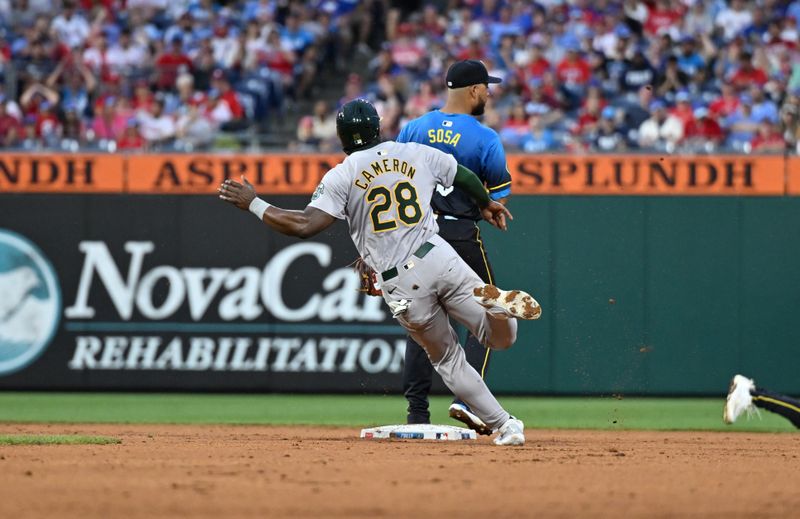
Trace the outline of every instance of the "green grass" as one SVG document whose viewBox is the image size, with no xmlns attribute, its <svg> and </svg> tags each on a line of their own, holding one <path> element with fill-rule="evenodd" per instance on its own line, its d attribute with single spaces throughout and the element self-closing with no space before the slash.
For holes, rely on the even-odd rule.
<svg viewBox="0 0 800 519">
<path fill-rule="evenodd" d="M 405 417 L 405 401 L 401 396 L 283 395 L 55 393 L 54 393 L 1 392 L 0 397 L 0 422 L 126 423 L 233 424 L 303 424 L 359 427 L 403 422 Z M 500 401 L 512 413 L 524 420 L 527 428 L 556 428 L 626 430 L 796 431 L 787 420 L 762 410 L 761 418 L 741 419 L 733 426 L 725 426 L 721 421 L 723 399 L 627 398 L 619 400 L 609 397 L 566 398 L 562 397 L 501 397 Z M 450 399 L 444 397 L 433 397 L 431 405 L 433 422 L 452 423 L 446 414 Z"/>
<path fill-rule="evenodd" d="M 21 434 L 5 434 L 0 436 L 0 445 L 96 445 L 117 444 L 122 443 L 120 439 L 104 436 L 68 435 L 43 435 Z"/>
</svg>

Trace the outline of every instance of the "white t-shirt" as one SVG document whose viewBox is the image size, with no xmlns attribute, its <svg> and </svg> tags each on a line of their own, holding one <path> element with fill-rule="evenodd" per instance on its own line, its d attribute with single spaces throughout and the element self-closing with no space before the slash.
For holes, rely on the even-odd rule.
<svg viewBox="0 0 800 519">
<path fill-rule="evenodd" d="M 63 42 L 71 48 L 75 48 L 81 46 L 89 35 L 90 27 L 87 21 L 81 16 L 77 14 L 73 14 L 68 21 L 64 15 L 60 15 L 52 20 L 51 27 L 59 41 Z"/>
<path fill-rule="evenodd" d="M 431 199 L 438 183 L 447 188 L 453 185 L 458 164 L 454 157 L 431 147 L 415 143 L 400 143 L 388 141 L 367 149 L 350 154 L 344 161 L 326 173 L 316 190 L 309 205 L 340 219 L 346 219 L 356 249 L 367 264 L 380 273 L 407 261 L 417 249 L 438 231 L 436 217 L 431 208 Z"/>
<path fill-rule="evenodd" d="M 152 114 L 145 112 L 140 112 L 138 118 L 140 125 L 140 133 L 145 140 L 152 141 L 158 141 L 168 139 L 174 136 L 176 132 L 176 125 L 173 119 L 165 114 L 155 118 Z"/>
<path fill-rule="evenodd" d="M 725 38 L 729 40 L 734 38 L 738 34 L 752 24 L 752 16 L 751 12 L 745 9 L 738 11 L 729 8 L 720 12 L 716 20 L 716 25 L 723 29 Z"/>
</svg>

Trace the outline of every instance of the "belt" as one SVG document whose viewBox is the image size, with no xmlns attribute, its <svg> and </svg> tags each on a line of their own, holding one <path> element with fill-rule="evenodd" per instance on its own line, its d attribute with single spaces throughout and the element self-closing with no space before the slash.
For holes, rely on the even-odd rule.
<svg viewBox="0 0 800 519">
<path fill-rule="evenodd" d="M 425 257 L 435 245 L 429 242 L 425 242 L 412 254 L 421 259 Z M 398 276 L 398 267 L 393 267 L 381 273 L 382 280 L 385 282 Z M 408 264 L 404 265 L 405 268 Z"/>
</svg>

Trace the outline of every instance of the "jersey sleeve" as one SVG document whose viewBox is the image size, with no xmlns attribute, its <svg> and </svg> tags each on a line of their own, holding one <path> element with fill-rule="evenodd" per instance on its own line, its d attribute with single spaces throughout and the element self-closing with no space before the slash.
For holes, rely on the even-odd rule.
<svg viewBox="0 0 800 519">
<path fill-rule="evenodd" d="M 403 126 L 403 127 L 397 137 L 396 142 L 404 143 L 411 142 L 411 137 L 413 133 L 412 126 L 412 121 Z"/>
<path fill-rule="evenodd" d="M 506 156 L 501 142 L 499 137 L 496 133 L 492 132 L 491 137 L 484 149 L 481 161 L 484 177 L 488 187 L 490 196 L 494 201 L 509 196 L 511 192 L 511 176 L 507 165 Z"/>
<path fill-rule="evenodd" d="M 455 157 L 439 150 L 425 145 L 417 144 L 419 151 L 424 154 L 426 163 L 428 164 L 433 175 L 437 182 L 447 188 L 452 186 L 454 181 L 458 165 Z"/>
<path fill-rule="evenodd" d="M 321 210 L 338 219 L 344 219 L 346 215 L 347 200 L 350 187 L 349 183 L 342 169 L 342 165 L 339 165 L 326 173 L 314 192 L 311 201 L 308 206 Z"/>
</svg>

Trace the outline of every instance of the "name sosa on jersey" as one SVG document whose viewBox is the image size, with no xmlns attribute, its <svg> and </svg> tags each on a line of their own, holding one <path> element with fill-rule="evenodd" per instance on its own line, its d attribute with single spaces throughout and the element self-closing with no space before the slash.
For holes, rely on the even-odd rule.
<svg viewBox="0 0 800 519">
<path fill-rule="evenodd" d="M 455 132 L 453 130 L 433 129 L 428 129 L 428 138 L 430 143 L 441 143 L 449 145 L 456 146 L 461 138 L 461 133 Z"/>
</svg>

